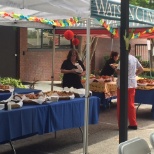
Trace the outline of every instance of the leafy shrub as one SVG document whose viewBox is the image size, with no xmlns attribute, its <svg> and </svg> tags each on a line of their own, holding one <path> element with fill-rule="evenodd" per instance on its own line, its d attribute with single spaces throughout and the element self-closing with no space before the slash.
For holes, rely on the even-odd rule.
<svg viewBox="0 0 154 154">
<path fill-rule="evenodd" d="M 140 62 L 144 68 L 149 68 L 150 66 L 150 65 L 149 61 L 140 61 Z"/>
<path fill-rule="evenodd" d="M 141 74 L 139 76 L 143 78 L 154 79 L 154 72 L 152 71 L 150 76 L 150 71 L 146 71 Z"/>
<path fill-rule="evenodd" d="M 21 80 L 16 79 L 9 77 L 3 77 L 5 78 L 0 78 L 0 83 L 5 85 L 9 85 L 17 88 L 24 88 L 26 87 L 22 84 Z"/>
</svg>

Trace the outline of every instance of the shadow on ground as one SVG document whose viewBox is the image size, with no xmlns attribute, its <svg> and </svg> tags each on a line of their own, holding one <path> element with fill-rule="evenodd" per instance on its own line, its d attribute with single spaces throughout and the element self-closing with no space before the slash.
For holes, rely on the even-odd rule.
<svg viewBox="0 0 154 154">
<path fill-rule="evenodd" d="M 14 141 L 12 142 L 16 150 L 17 154 L 68 154 L 72 154 L 81 153 L 83 148 L 82 135 L 79 129 L 75 128 L 76 129 L 70 129 L 59 131 L 57 132 L 57 136 L 55 139 L 54 133 L 52 133 L 41 135 L 36 135 L 25 139 Z M 90 125 L 89 128 L 89 137 L 88 135 L 89 141 L 89 148 L 91 153 L 96 154 L 103 154 L 117 153 L 117 148 L 119 141 L 118 142 L 119 136 L 119 131 L 117 126 L 116 111 L 116 104 L 112 105 L 110 109 L 102 110 L 102 108 L 101 107 L 100 113 L 99 124 L 95 125 Z M 134 134 L 137 136 L 141 134 L 141 130 L 143 134 L 144 129 L 147 133 L 147 130 L 153 131 L 153 121 L 151 111 L 151 106 L 149 105 L 141 105 L 137 113 L 137 118 L 139 129 L 136 131 L 129 131 L 129 135 L 135 137 Z M 12 154 L 11 148 L 9 144 L 3 144 L 1 145 L 0 146 L 0 153 L 3 154 Z M 109 145 L 109 144 L 113 144 L 113 148 Z M 104 151 L 108 150 L 108 152 L 107 153 Z M 100 153 L 98 152 L 99 150 L 100 148 Z M 95 148 L 95 153 L 94 151 Z"/>
</svg>

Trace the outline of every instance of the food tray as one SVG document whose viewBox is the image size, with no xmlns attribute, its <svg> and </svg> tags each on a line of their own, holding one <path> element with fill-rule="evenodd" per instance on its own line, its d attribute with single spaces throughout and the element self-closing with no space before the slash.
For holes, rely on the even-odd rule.
<svg viewBox="0 0 154 154">
<path fill-rule="evenodd" d="M 53 101 L 51 102 L 62 100 L 68 100 L 76 98 L 75 97 L 74 93 L 67 91 L 69 92 L 65 91 L 49 91 L 44 93 L 46 96 L 46 100 L 49 101 Z"/>
<path fill-rule="evenodd" d="M 6 101 L 1 101 L 0 104 L 0 110 L 4 109 L 5 110 L 9 110 L 19 108 L 23 106 L 23 104 L 22 100 L 8 100 Z"/>
<path fill-rule="evenodd" d="M 24 104 L 33 105 L 39 104 L 43 104 L 45 102 L 46 98 L 44 94 L 43 93 L 33 94 L 35 93 L 30 93 L 28 94 L 17 94 L 13 97 L 16 99 L 22 100 L 20 99 L 22 99 Z"/>
<path fill-rule="evenodd" d="M 0 85 L 0 93 L 9 93 L 14 91 L 14 87 L 7 85 Z"/>
<path fill-rule="evenodd" d="M 105 79 L 104 82 L 111 82 L 111 79 Z"/>
<path fill-rule="evenodd" d="M 147 83 L 137 83 L 139 87 L 140 86 L 147 86 Z"/>
<path fill-rule="evenodd" d="M 154 86 L 154 83 L 147 83 L 147 86 Z"/>
<path fill-rule="evenodd" d="M 154 89 L 154 86 L 139 86 L 135 89 L 146 90 L 150 90 Z"/>
<path fill-rule="evenodd" d="M 54 102 L 54 101 L 65 100 L 70 100 L 72 98 L 68 96 L 52 96 L 51 95 L 50 100 Z"/>
<path fill-rule="evenodd" d="M 45 100 L 35 99 L 31 99 L 27 100 L 23 100 L 23 104 L 32 105 L 39 105 L 45 103 Z"/>
<path fill-rule="evenodd" d="M 10 90 L 4 90 L 0 89 L 0 93 L 10 93 Z"/>
</svg>

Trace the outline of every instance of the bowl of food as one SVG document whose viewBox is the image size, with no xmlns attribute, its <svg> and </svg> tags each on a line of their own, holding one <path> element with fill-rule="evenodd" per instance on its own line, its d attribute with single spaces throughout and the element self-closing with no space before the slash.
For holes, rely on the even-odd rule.
<svg viewBox="0 0 154 154">
<path fill-rule="evenodd" d="M 147 86 L 147 83 L 137 83 L 139 87 L 140 86 Z"/>
<path fill-rule="evenodd" d="M 137 80 L 137 82 L 138 86 L 147 86 L 147 84 L 148 84 L 146 79 L 141 79 Z"/>
</svg>

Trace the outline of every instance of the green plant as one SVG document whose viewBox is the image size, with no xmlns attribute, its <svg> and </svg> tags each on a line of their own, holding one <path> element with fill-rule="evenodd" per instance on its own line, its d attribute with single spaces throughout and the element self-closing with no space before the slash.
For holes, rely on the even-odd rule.
<svg viewBox="0 0 154 154">
<path fill-rule="evenodd" d="M 140 62 L 144 68 L 149 68 L 150 66 L 150 65 L 149 61 L 140 61 Z"/>
<path fill-rule="evenodd" d="M 138 75 L 143 78 L 154 79 L 154 72 L 152 71 L 150 75 L 150 72 L 143 72 L 142 74 Z"/>
<path fill-rule="evenodd" d="M 111 56 L 108 55 L 104 56 L 104 61 L 106 62 L 110 57 Z"/>
<path fill-rule="evenodd" d="M 142 56 L 134 56 L 137 58 L 144 68 L 149 68 L 150 64 L 149 61 L 142 61 Z"/>
<path fill-rule="evenodd" d="M 5 78 L 0 78 L 0 83 L 6 85 L 8 85 L 19 88 L 25 88 L 25 87 L 20 80 L 21 79 L 17 80 L 19 79 L 15 79 L 10 77 L 3 77 Z"/>
<path fill-rule="evenodd" d="M 96 69 L 92 71 L 91 70 L 91 74 L 94 74 L 95 76 L 99 76 L 101 72 L 101 70 L 100 69 Z"/>
<path fill-rule="evenodd" d="M 103 63 L 102 68 L 103 68 L 106 62 L 110 57 L 109 55 L 105 55 L 103 58 Z"/>
<path fill-rule="evenodd" d="M 60 80 L 61 82 L 63 77 L 63 76 L 62 72 L 59 76 Z"/>
<path fill-rule="evenodd" d="M 134 56 L 140 61 L 141 61 L 141 56 Z"/>
</svg>

